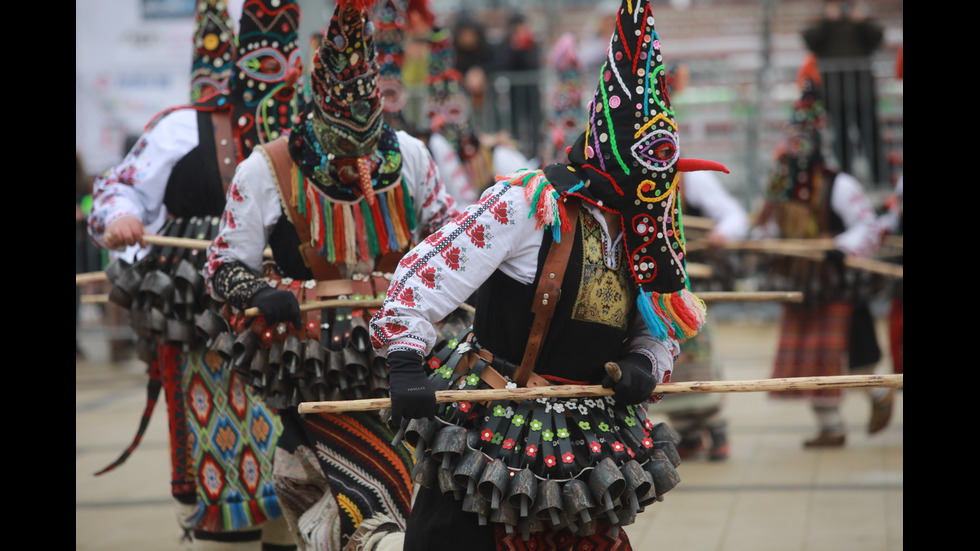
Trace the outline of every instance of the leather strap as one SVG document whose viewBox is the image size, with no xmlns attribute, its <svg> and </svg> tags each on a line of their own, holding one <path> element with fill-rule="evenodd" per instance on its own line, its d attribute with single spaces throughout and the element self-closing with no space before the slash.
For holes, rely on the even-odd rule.
<svg viewBox="0 0 980 551">
<path fill-rule="evenodd" d="M 233 135 L 230 110 L 214 110 L 211 114 L 217 161 L 224 192 L 226 193 L 233 178 L 237 162 L 237 157 L 235 143 Z"/>
<path fill-rule="evenodd" d="M 525 387 L 533 372 L 537 357 L 547 333 L 557 303 L 560 297 L 560 290 L 577 229 L 579 209 L 579 201 L 574 199 L 566 200 L 565 204 L 567 216 L 571 223 L 571 231 L 564 234 L 564 239 L 552 242 L 542 270 L 532 304 L 533 322 L 522 362 L 515 371 L 515 381 L 519 387 Z"/>
<path fill-rule="evenodd" d="M 331 264 L 311 246 L 312 238 L 309 226 L 305 219 L 299 214 L 292 193 L 292 171 L 293 163 L 288 151 L 286 137 L 280 137 L 270 142 L 258 146 L 254 148 L 263 152 L 269 165 L 273 170 L 274 177 L 284 209 L 290 221 L 298 234 L 300 243 L 299 249 L 305 263 L 312 270 L 315 280 L 322 281 L 340 279 L 340 274 L 336 267 Z"/>
</svg>

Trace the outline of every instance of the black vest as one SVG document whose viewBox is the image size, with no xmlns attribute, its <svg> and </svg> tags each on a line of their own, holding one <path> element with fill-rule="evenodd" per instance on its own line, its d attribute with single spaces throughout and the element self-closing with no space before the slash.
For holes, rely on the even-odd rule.
<svg viewBox="0 0 980 551">
<path fill-rule="evenodd" d="M 601 230 L 597 222 L 584 208 L 581 213 L 555 313 L 535 367 L 535 373 L 595 384 L 605 375 L 605 362 L 617 360 L 625 354 L 623 348 L 636 298 L 636 285 L 630 278 L 625 258 L 621 259 L 618 270 L 611 270 L 603 263 Z M 521 363 L 534 316 L 531 312 L 531 303 L 552 238 L 550 232 L 544 232 L 535 283 L 525 285 L 510 278 L 498 270 L 481 286 L 476 295 L 474 329 L 477 340 L 483 347 L 515 364 Z"/>
<path fill-rule="evenodd" d="M 164 197 L 164 202 L 170 215 L 177 218 L 187 219 L 193 216 L 220 216 L 224 209 L 225 195 L 218 166 L 216 149 L 214 141 L 214 131 L 210 112 L 201 111 L 197 112 L 199 144 L 176 163 L 171 171 Z"/>
</svg>

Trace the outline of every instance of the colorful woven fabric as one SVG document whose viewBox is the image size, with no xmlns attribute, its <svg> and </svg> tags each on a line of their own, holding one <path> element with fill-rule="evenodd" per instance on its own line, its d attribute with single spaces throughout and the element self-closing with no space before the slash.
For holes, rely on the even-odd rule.
<svg viewBox="0 0 980 551">
<path fill-rule="evenodd" d="M 776 378 L 826 376 L 836 376 L 844 374 L 848 351 L 850 326 L 853 306 L 848 302 L 833 302 L 816 308 L 806 308 L 794 305 L 784 305 L 780 329 L 780 336 L 772 376 Z M 838 404 L 843 396 L 840 389 L 807 390 L 770 392 L 770 397 L 777 399 L 797 399 L 810 396 L 815 403 Z"/>
<path fill-rule="evenodd" d="M 228 531 L 256 525 L 282 515 L 272 480 L 273 456 L 277 439 L 282 430 L 280 418 L 256 398 L 237 372 L 226 368 L 219 354 L 202 347 L 179 356 L 187 407 L 187 422 L 193 453 L 193 464 L 199 490 L 198 508 L 188 520 L 200 529 L 210 531 Z"/>
<path fill-rule="evenodd" d="M 384 514 L 404 530 L 411 507 L 411 473 L 414 463 L 410 450 L 403 445 L 391 446 L 392 434 L 376 412 L 352 412 L 333 415 L 307 415 L 302 422 L 309 444 L 314 450 L 339 507 L 341 518 L 341 533 L 346 537 L 354 533 L 363 520 L 377 514 Z"/>
</svg>

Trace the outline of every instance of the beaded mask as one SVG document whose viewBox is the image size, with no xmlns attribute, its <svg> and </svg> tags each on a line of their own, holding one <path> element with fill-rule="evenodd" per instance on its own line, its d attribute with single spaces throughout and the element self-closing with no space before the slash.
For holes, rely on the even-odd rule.
<svg viewBox="0 0 980 551">
<path fill-rule="evenodd" d="M 666 70 L 650 0 L 623 0 L 601 73 L 599 84 L 588 107 L 586 129 L 568 151 L 569 165 L 552 165 L 544 170 L 560 193 L 575 195 L 606 210 L 619 214 L 631 273 L 639 287 L 638 306 L 651 332 L 659 336 L 669 335 L 682 340 L 697 333 L 704 322 L 704 303 L 690 292 L 678 188 L 680 172 L 706 169 L 728 171 L 721 164 L 680 158 L 678 133 L 665 84 Z"/>
<path fill-rule="evenodd" d="M 462 77 L 455 67 L 455 54 L 452 43 L 452 37 L 449 29 L 435 28 L 430 36 L 430 54 L 428 66 L 427 87 L 428 92 L 423 112 L 424 116 L 430 123 L 430 129 L 444 136 L 464 160 L 468 157 L 463 152 L 463 147 L 475 134 L 470 120 L 471 110 L 468 99 L 462 85 Z"/>
<path fill-rule="evenodd" d="M 300 10 L 295 0 L 245 0 L 239 32 L 235 60 L 235 72 L 230 83 L 230 94 L 233 104 L 234 122 L 238 129 L 243 150 L 246 156 L 256 145 L 274 140 L 293 124 L 297 108 L 296 86 L 303 72 L 302 54 L 298 46 L 297 36 L 300 20 Z"/>
<path fill-rule="evenodd" d="M 195 13 L 191 83 L 191 103 L 197 103 L 207 100 L 215 95 L 226 91 L 233 67 L 233 35 L 232 22 L 227 10 L 227 3 L 223 0 L 198 0 Z"/>
</svg>

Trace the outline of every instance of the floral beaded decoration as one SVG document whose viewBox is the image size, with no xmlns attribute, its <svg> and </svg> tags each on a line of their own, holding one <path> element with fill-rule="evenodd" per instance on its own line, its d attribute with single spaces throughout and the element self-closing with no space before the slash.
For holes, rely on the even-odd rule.
<svg viewBox="0 0 980 551">
<path fill-rule="evenodd" d="M 442 134 L 456 150 L 460 151 L 464 139 L 469 139 L 474 133 L 471 121 L 471 108 L 462 84 L 462 76 L 455 67 L 455 53 L 452 42 L 452 34 L 448 29 L 437 27 L 431 33 L 429 39 L 430 52 L 428 64 L 427 87 L 427 95 L 423 112 L 430 125 L 430 130 Z"/>
<path fill-rule="evenodd" d="M 704 324 L 705 304 L 690 291 L 686 266 L 681 207 L 677 190 L 680 172 L 692 170 L 728 170 L 718 163 L 680 158 L 678 133 L 665 84 L 666 70 L 650 0 L 622 0 L 597 88 L 588 107 L 586 129 L 568 151 L 569 165 L 550 165 L 544 172 L 560 194 L 577 196 L 602 208 L 620 215 L 632 276 L 639 286 L 638 307 L 654 336 L 683 340 L 696 334 Z"/>
<path fill-rule="evenodd" d="M 402 83 L 401 74 L 404 57 L 405 28 L 407 23 L 405 8 L 400 0 L 385 0 L 378 8 L 376 17 L 377 21 L 375 42 L 378 53 L 379 69 L 379 87 L 381 91 L 385 121 L 388 125 L 397 130 L 406 130 L 408 126 L 402 111 L 408 99 Z"/>
<path fill-rule="evenodd" d="M 213 96 L 227 91 L 229 80 L 232 73 L 234 32 L 225 0 L 198 0 L 195 13 L 191 78 L 191 104 L 206 101 Z"/>
<path fill-rule="evenodd" d="M 311 97 L 289 136 L 289 152 L 297 167 L 291 183 L 297 208 L 311 228 L 312 246 L 329 261 L 352 265 L 358 262 L 371 262 L 380 255 L 407 248 L 416 225 L 412 196 L 401 176 L 402 159 L 396 133 L 383 119 L 383 102 L 379 85 L 379 67 L 375 42 L 375 27 L 368 12 L 374 1 L 343 0 L 338 2 L 313 61 L 310 74 Z"/>
<path fill-rule="evenodd" d="M 555 76 L 555 83 L 550 95 L 548 128 L 552 154 L 555 161 L 576 138 L 582 125 L 586 120 L 586 114 L 582 101 L 582 66 L 576 50 L 577 48 L 575 34 L 566 31 L 556 42 L 548 58 L 548 64 Z"/>
<path fill-rule="evenodd" d="M 300 10 L 295 0 L 246 0 L 236 40 L 235 71 L 230 82 L 230 97 L 233 104 L 234 121 L 242 148 L 243 156 L 247 156 L 256 145 L 271 142 L 292 126 L 298 111 L 296 87 L 303 71 L 302 54 L 297 42 L 300 19 Z"/>
<path fill-rule="evenodd" d="M 776 166 L 773 172 L 767 192 L 767 199 L 776 202 L 789 200 L 805 203 L 817 203 L 820 194 L 818 189 L 820 178 L 816 177 L 816 173 L 824 164 L 822 135 L 825 129 L 825 111 L 822 90 L 822 81 L 816 65 L 816 56 L 809 55 L 799 69 L 796 80 L 800 91 L 800 97 L 793 103 L 789 122 L 785 130 L 784 136 L 775 153 Z"/>
</svg>

